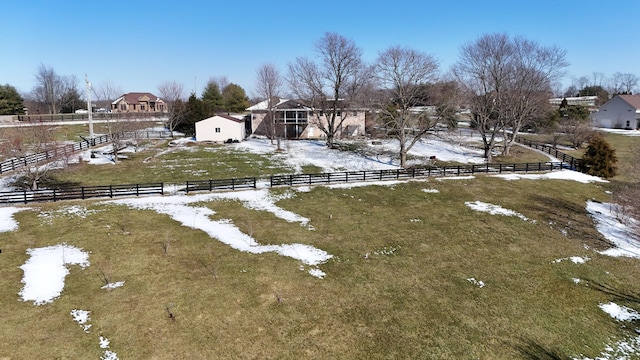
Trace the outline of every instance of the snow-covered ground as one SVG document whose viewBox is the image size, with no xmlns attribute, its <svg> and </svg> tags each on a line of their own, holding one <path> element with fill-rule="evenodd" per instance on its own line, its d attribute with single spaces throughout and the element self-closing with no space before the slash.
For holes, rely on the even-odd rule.
<svg viewBox="0 0 640 360">
<path fill-rule="evenodd" d="M 303 165 L 314 165 L 320 167 L 326 172 L 350 170 L 354 171 L 363 170 L 395 169 L 399 167 L 399 162 L 396 156 L 399 150 L 399 143 L 394 140 L 380 140 L 378 145 L 372 145 L 370 141 L 357 143 L 366 148 L 367 156 L 359 154 L 326 148 L 324 141 L 317 140 L 293 141 L 286 141 L 282 143 L 283 152 L 276 152 L 277 148 L 267 139 L 253 138 L 237 144 L 229 145 L 239 150 L 262 154 L 272 154 L 283 161 L 288 165 L 299 171 Z M 461 139 L 458 143 L 437 138 L 422 139 L 409 151 L 409 155 L 416 157 L 423 161 L 434 155 L 437 160 L 446 161 L 454 161 L 462 163 L 483 163 L 482 152 L 472 145 L 479 139 L 469 137 Z M 471 146 L 465 146 L 462 140 L 469 141 Z"/>
</svg>

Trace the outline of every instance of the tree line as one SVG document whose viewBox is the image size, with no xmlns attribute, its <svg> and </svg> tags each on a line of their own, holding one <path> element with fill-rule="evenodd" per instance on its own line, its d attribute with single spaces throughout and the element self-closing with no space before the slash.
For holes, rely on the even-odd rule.
<svg viewBox="0 0 640 360">
<path fill-rule="evenodd" d="M 449 127 L 457 126 L 457 109 L 470 109 L 470 124 L 481 133 L 485 157 L 489 162 L 498 147 L 503 154 L 508 155 L 517 132 L 526 129 L 571 135 L 576 144 L 582 144 L 588 135 L 588 112 L 578 107 L 566 105 L 554 110 L 547 100 L 559 93 L 557 89 L 568 65 L 565 51 L 559 47 L 543 45 L 526 38 L 502 33 L 484 34 L 462 46 L 456 63 L 449 69 L 442 69 L 434 55 L 408 47 L 395 45 L 378 52 L 377 58 L 368 64 L 363 58 L 363 49 L 352 40 L 336 33 L 327 33 L 314 42 L 312 56 L 299 57 L 288 63 L 285 73 L 269 62 L 256 69 L 254 102 L 267 100 L 266 130 L 270 138 L 276 138 L 275 100 L 284 97 L 295 97 L 314 110 L 310 121 L 323 132 L 328 146 L 332 147 L 351 108 L 367 109 L 376 124 L 400 142 L 400 164 L 405 167 L 407 153 L 435 124 L 444 124 Z M 159 95 L 169 105 L 169 129 L 193 133 L 195 122 L 218 113 L 242 113 L 251 103 L 243 88 L 222 77 L 210 78 L 200 97 L 194 92 L 185 100 L 183 85 L 175 81 L 164 82 L 158 87 Z M 71 111 L 84 105 L 77 77 L 59 75 L 51 68 L 41 64 L 36 74 L 37 84 L 27 97 L 39 111 L 51 113 Z M 636 75 L 616 73 L 609 81 L 599 72 L 590 77 L 575 78 L 563 96 L 581 96 L 592 95 L 608 99 L 610 93 L 605 88 L 618 93 L 630 93 L 637 87 L 638 79 Z M 107 105 L 123 92 L 107 82 L 92 88 L 96 103 Z M 0 88 L 0 95 L 6 93 L 12 104 L 4 106 L 8 112 L 19 111 L 20 96 L 10 85 Z"/>
</svg>

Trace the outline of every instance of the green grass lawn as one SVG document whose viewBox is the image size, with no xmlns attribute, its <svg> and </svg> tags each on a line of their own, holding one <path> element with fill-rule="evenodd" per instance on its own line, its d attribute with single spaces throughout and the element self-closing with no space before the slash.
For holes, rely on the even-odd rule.
<svg viewBox="0 0 640 360">
<path fill-rule="evenodd" d="M 298 261 L 271 253 L 256 255 L 233 250 L 198 230 L 184 227 L 166 216 L 98 202 L 43 204 L 15 215 L 21 226 L 18 231 L 1 234 L 0 301 L 6 306 L 0 330 L 1 355 L 8 358 L 56 358 L 100 357 L 97 336 L 107 336 L 119 358 L 170 358 L 353 359 L 424 358 L 445 359 L 476 358 L 489 359 L 542 358 L 546 354 L 596 356 L 609 342 L 626 334 L 616 322 L 598 308 L 598 304 L 613 301 L 639 309 L 635 301 L 625 301 L 597 289 L 611 288 L 623 294 L 634 295 L 639 271 L 636 260 L 606 257 L 594 252 L 604 244 L 584 210 L 586 199 L 608 200 L 603 186 L 565 181 L 512 181 L 480 176 L 474 180 L 413 182 L 387 187 L 373 186 L 349 189 L 316 188 L 279 202 L 279 206 L 311 219 L 314 231 L 283 221 L 266 212 L 246 209 L 236 201 L 214 201 L 202 204 L 216 211 L 215 219 L 228 219 L 262 244 L 301 243 L 312 245 L 335 256 L 320 268 L 328 275 L 322 280 L 309 275 Z M 26 249 L 65 242 L 90 252 L 90 268 L 71 267 L 62 296 L 50 304 L 38 306 L 19 300 L 21 265 L 27 259 Z M 463 202 L 477 200 L 495 204 L 523 213 L 530 221 L 472 211 Z M 92 327 L 87 335 L 68 313 L 73 309 L 90 310 Z M 68 215 L 64 208 L 73 204 L 92 210 L 85 218 Z M 102 291 L 104 273 L 113 281 L 125 281 L 124 287 Z M 586 264 L 553 261 L 571 256 L 590 257 Z M 470 281 L 471 277 L 486 283 L 482 289 Z M 424 193 L 424 188 L 438 189 L 440 193 Z M 176 318 L 169 319 L 167 306 Z"/>
<path fill-rule="evenodd" d="M 606 346 L 633 334 L 634 323 L 625 329 L 597 306 L 611 301 L 640 311 L 637 283 L 640 272 L 636 259 L 606 257 L 596 251 L 607 247 L 585 210 L 586 200 L 609 201 L 609 184 L 553 180 L 507 180 L 481 175 L 469 180 L 419 181 L 394 185 L 338 189 L 318 187 L 277 202 L 280 207 L 310 219 L 313 232 L 297 223 L 289 223 L 265 211 L 251 210 L 236 201 L 213 201 L 197 204 L 215 210 L 214 220 L 227 219 L 262 244 L 308 243 L 334 256 L 319 268 L 327 274 L 323 280 L 310 275 L 302 262 L 273 253 L 251 254 L 234 250 L 201 231 L 181 225 L 164 214 L 96 201 L 35 204 L 14 216 L 21 225 L 17 231 L 0 233 L 0 301 L 5 309 L 0 330 L 0 359 L 75 358 L 99 358 L 98 336 L 106 336 L 120 359 L 393 359 L 542 359 L 598 356 Z M 166 141 L 149 145 L 117 164 L 97 166 L 79 164 L 54 174 L 58 181 L 90 185 L 163 181 L 175 183 L 200 179 L 257 176 L 295 171 L 276 156 L 232 152 L 225 146 L 195 146 L 169 150 Z M 27 259 L 27 249 L 64 243 L 79 247 L 90 253 L 91 266 L 84 269 L 72 265 L 61 297 L 40 307 L 20 300 L 22 265 Z M 463 203 L 479 200 L 517 211 L 531 221 L 473 211 Z M 506 162 L 545 161 L 546 156 L 515 146 L 513 157 L 499 160 Z M 86 334 L 70 315 L 71 309 L 91 310 L 90 331 Z M 100 289 L 106 276 L 112 281 L 126 281 L 123 287 L 110 290 Z M 562 260 L 572 255 L 591 259 L 582 265 Z M 610 142 L 619 149 L 634 141 L 615 137 Z M 70 206 L 89 209 L 85 216 L 71 215 Z M 634 154 L 623 149 L 618 154 L 624 163 Z M 303 171 L 313 172 L 319 169 L 308 165 Z M 425 193 L 422 189 L 438 189 L 438 193 Z M 472 282 L 472 278 L 484 283 L 483 288 Z"/>
</svg>

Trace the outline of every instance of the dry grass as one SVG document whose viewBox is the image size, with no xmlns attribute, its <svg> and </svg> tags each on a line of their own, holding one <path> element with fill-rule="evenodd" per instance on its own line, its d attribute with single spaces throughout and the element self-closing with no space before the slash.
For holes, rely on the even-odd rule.
<svg viewBox="0 0 640 360">
<path fill-rule="evenodd" d="M 374 186 L 341 190 L 319 187 L 278 204 L 310 219 L 315 231 L 275 218 L 272 214 L 246 209 L 232 200 L 204 204 L 218 213 L 213 217 L 230 219 L 246 233 L 251 233 L 260 243 L 307 243 L 330 252 L 335 257 L 320 267 L 328 276 L 320 280 L 299 269 L 300 262 L 273 254 L 254 255 L 233 250 L 197 230 L 183 227 L 166 216 L 102 203 L 76 203 L 98 211 L 84 219 L 54 211 L 70 204 L 44 204 L 34 211 L 18 212 L 19 231 L 1 234 L 0 302 L 4 305 L 3 325 L 0 329 L 1 355 L 10 358 L 50 358 L 99 357 L 98 335 L 108 336 L 120 358 L 354 359 L 423 358 L 453 359 L 468 358 L 500 359 L 531 358 L 548 354 L 595 356 L 613 337 L 624 335 L 616 323 L 600 310 L 597 304 L 618 299 L 601 289 L 612 288 L 624 294 L 633 294 L 639 271 L 635 261 L 605 257 L 583 247 L 603 244 L 584 209 L 587 198 L 606 200 L 603 187 L 566 181 L 510 181 L 481 177 L 474 180 L 414 182 L 388 187 Z M 91 267 L 83 270 L 72 266 L 62 296 L 51 304 L 36 306 L 18 300 L 26 248 L 57 244 L 66 242 L 90 252 Z M 526 222 L 514 217 L 493 216 L 468 209 L 463 202 L 479 200 L 519 211 L 537 222 Z M 85 334 L 68 313 L 75 308 L 91 310 L 91 334 Z M 122 288 L 101 291 L 103 271 L 114 281 L 127 281 Z M 593 259 L 581 265 L 553 260 L 570 256 L 587 256 Z M 466 280 L 472 277 L 487 283 L 483 289 Z M 573 277 L 590 281 L 593 286 L 572 283 Z M 37 215 L 50 212 L 55 215 L 50 222 Z M 423 193 L 423 188 L 439 188 L 439 194 Z M 628 300 L 620 304 L 638 308 L 638 304 Z"/>
</svg>

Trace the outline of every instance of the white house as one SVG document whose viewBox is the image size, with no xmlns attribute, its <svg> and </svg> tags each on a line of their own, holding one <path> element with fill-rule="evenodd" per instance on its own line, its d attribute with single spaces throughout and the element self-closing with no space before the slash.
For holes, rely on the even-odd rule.
<svg viewBox="0 0 640 360">
<path fill-rule="evenodd" d="M 196 122 L 195 125 L 196 141 L 224 142 L 230 139 L 236 141 L 240 141 L 246 138 L 245 131 L 245 121 L 241 118 L 234 117 L 229 115 L 215 115 L 215 116 Z"/>
<path fill-rule="evenodd" d="M 635 129 L 640 129 L 640 95 L 617 95 L 599 108 L 599 110 L 591 115 L 594 126 L 604 128 Z"/>
</svg>

